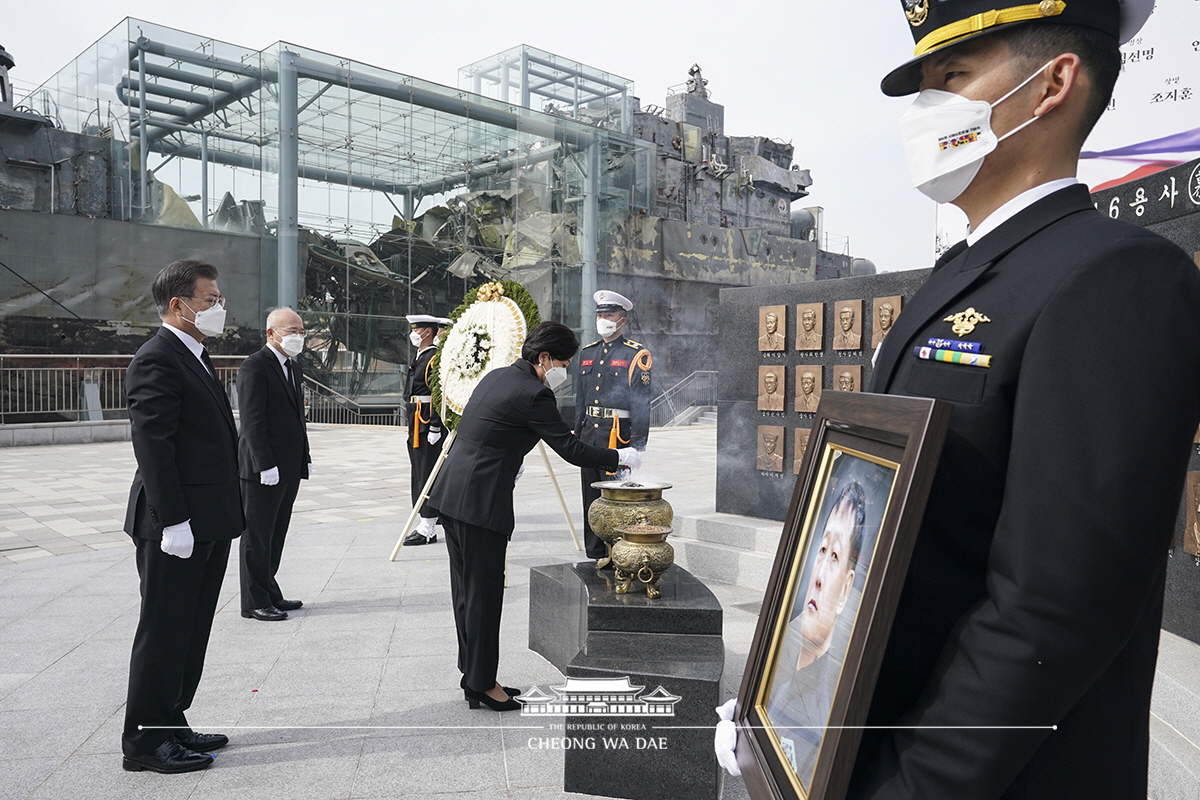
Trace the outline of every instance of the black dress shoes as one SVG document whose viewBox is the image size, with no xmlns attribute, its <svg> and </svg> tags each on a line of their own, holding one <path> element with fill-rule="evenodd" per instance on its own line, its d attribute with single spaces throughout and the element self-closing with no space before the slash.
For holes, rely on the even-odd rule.
<svg viewBox="0 0 1200 800">
<path fill-rule="evenodd" d="M 268 606 L 263 608 L 248 611 L 242 610 L 241 615 L 245 618 L 251 618 L 262 621 L 279 621 L 288 619 L 288 614 L 273 606 Z"/>
<path fill-rule="evenodd" d="M 229 740 L 227 736 L 220 734 L 203 734 L 188 729 L 174 732 L 174 740 L 187 749 L 199 753 L 207 753 L 225 747 Z"/>
<path fill-rule="evenodd" d="M 282 599 L 274 602 L 274 607 L 281 611 L 291 611 L 299 609 L 303 606 L 303 602 L 299 600 L 292 600 Z"/>
<path fill-rule="evenodd" d="M 475 691 L 468 689 L 464 689 L 464 693 L 471 709 L 477 709 L 484 705 L 496 711 L 504 711 L 517 710 L 521 708 L 521 704 L 515 699 L 511 697 L 506 701 L 497 701 L 485 693 Z"/>
<path fill-rule="evenodd" d="M 510 697 L 520 696 L 521 690 L 513 687 L 501 686 Z M 464 691 L 464 699 L 470 700 L 469 692 L 472 691 L 466 686 L 465 675 L 460 679 L 460 686 Z"/>
<path fill-rule="evenodd" d="M 167 740 L 153 751 L 137 756 L 125 756 L 121 765 L 125 771 L 138 771 L 147 770 L 159 773 L 169 774 L 195 771 L 207 768 L 213 764 L 214 756 L 193 751 L 185 748 L 172 738 Z"/>
<path fill-rule="evenodd" d="M 437 539 L 436 533 L 427 538 L 422 534 L 417 531 L 412 531 L 403 541 L 403 546 L 410 546 L 430 544 L 436 543 Z"/>
</svg>

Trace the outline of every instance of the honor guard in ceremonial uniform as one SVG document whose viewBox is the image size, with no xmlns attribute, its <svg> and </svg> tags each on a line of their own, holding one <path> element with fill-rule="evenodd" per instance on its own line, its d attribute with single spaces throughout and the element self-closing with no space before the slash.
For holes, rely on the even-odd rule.
<svg viewBox="0 0 1200 800">
<path fill-rule="evenodd" d="M 651 373 L 652 360 L 650 351 L 643 345 L 624 336 L 632 303 L 629 299 L 615 292 L 602 290 L 595 293 L 597 333 L 603 338 L 584 347 L 580 354 L 580 378 L 576 401 L 576 433 L 586 443 L 601 447 L 618 448 L 630 446 L 644 452 L 647 442 L 652 394 Z M 587 521 L 587 510 L 601 492 L 590 485 L 594 482 L 612 479 L 613 474 L 594 468 L 582 468 L 581 473 L 585 547 L 588 557 L 599 560 L 607 558 L 606 545 L 592 530 Z"/>
<path fill-rule="evenodd" d="M 882 343 L 870 385 L 871 392 L 938 398 L 953 404 L 953 412 L 882 660 L 847 798 L 851 800 L 1146 800 L 1150 705 L 1163 607 L 1166 565 L 1200 406 L 1200 275 L 1189 256 L 1164 238 L 1095 210 L 1087 188 L 1075 178 L 1081 146 L 1108 104 L 1123 64 L 1119 46 L 1135 34 L 1152 10 L 1153 0 L 899 0 L 917 56 L 885 77 L 881 89 L 891 97 L 918 93 L 899 125 L 914 186 L 933 200 L 957 205 L 967 216 L 971 233 L 940 258 Z M 1117 314 L 1140 322 L 1138 338 L 1110 321 Z"/>
<path fill-rule="evenodd" d="M 410 426 L 406 442 L 411 466 L 411 481 L 412 501 L 415 506 L 440 454 L 445 431 L 442 421 L 433 404 L 430 386 L 432 360 L 441 329 L 450 324 L 451 320 L 427 315 L 409 315 L 405 317 L 411 326 L 410 339 L 417 352 L 410 365 L 405 388 L 407 403 L 407 417 Z M 417 526 L 403 541 L 406 546 L 430 544 L 437 541 L 435 529 L 436 515 L 425 516 L 423 508 L 418 514 Z"/>
</svg>

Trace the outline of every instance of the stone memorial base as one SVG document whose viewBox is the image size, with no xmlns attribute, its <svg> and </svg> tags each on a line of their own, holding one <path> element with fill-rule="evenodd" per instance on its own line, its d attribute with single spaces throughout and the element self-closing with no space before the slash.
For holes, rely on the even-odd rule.
<svg viewBox="0 0 1200 800">
<path fill-rule="evenodd" d="M 650 601 L 636 582 L 630 594 L 615 594 L 616 579 L 611 571 L 596 571 L 592 562 L 540 566 L 531 568 L 529 646 L 556 666 L 567 677 L 563 687 L 545 687 L 554 697 L 543 702 L 546 715 L 539 718 L 564 740 L 564 791 L 641 800 L 719 798 L 719 772 L 712 746 L 724 656 L 721 607 L 710 589 L 677 564 L 660 580 L 661 597 Z"/>
</svg>

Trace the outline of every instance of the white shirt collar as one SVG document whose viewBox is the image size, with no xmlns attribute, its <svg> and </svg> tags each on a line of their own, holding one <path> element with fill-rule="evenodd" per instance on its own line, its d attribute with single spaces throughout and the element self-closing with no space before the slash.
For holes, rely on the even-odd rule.
<svg viewBox="0 0 1200 800">
<path fill-rule="evenodd" d="M 285 367 L 285 375 L 288 364 L 288 357 L 277 349 L 269 341 L 265 346 L 273 353 L 280 362 L 281 366 Z"/>
<path fill-rule="evenodd" d="M 203 364 L 202 354 L 204 349 L 202 344 L 198 341 L 190 334 L 169 324 L 164 322 L 163 327 L 173 332 L 195 357 Z"/>
<path fill-rule="evenodd" d="M 966 239 L 968 246 L 972 246 L 985 236 L 1026 208 L 1038 201 L 1061 189 L 1080 183 L 1077 178 L 1071 177 L 1050 181 L 1029 189 L 1013 198 L 994 211 L 975 229 L 970 232 Z"/>
</svg>

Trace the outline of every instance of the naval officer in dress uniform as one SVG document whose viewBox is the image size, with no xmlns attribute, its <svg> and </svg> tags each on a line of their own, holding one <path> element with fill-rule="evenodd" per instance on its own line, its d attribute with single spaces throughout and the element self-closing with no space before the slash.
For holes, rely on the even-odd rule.
<svg viewBox="0 0 1200 800">
<path fill-rule="evenodd" d="M 613 291 L 602 290 L 595 293 L 597 332 L 602 338 L 586 346 L 580 353 L 580 367 L 576 406 L 575 432 L 585 442 L 599 447 L 618 448 L 629 446 L 644 452 L 647 442 L 652 394 L 651 373 L 652 360 L 650 351 L 643 345 L 625 337 L 629 312 L 634 306 L 629 299 Z M 593 467 L 581 469 L 585 549 L 589 558 L 607 561 L 606 545 L 592 530 L 587 521 L 587 511 L 593 501 L 600 497 L 600 491 L 591 487 L 593 482 L 611 479 L 614 475 Z"/>
<path fill-rule="evenodd" d="M 451 320 L 423 314 L 405 316 L 412 328 L 410 339 L 417 353 L 410 364 L 404 392 L 407 402 L 407 416 L 410 426 L 406 442 L 410 462 L 412 502 L 416 506 L 422 490 L 441 452 L 444 434 L 443 422 L 433 404 L 430 386 L 430 370 L 439 335 L 443 327 L 450 324 Z M 435 526 L 437 516 L 422 509 L 418 514 L 417 527 L 402 541 L 405 546 L 431 544 L 437 541 Z"/>
<path fill-rule="evenodd" d="M 882 343 L 870 391 L 944 399 L 955 406 L 874 692 L 848 799 L 1144 800 L 1147 796 L 1148 722 L 1163 604 L 1166 561 L 1200 408 L 1200 275 L 1186 253 L 1155 234 L 1098 212 L 1075 174 L 1082 143 L 1108 104 L 1121 67 L 1119 44 L 1134 35 L 1152 8 L 1151 0 L 900 0 L 917 45 L 915 58 L 886 76 L 881 87 L 890 96 L 921 93 L 900 123 L 914 185 L 935 201 L 955 203 L 969 218 L 970 235 L 943 255 Z M 1140 320 L 1141 336 L 1132 337 L 1110 321 L 1114 313 Z"/>
</svg>

